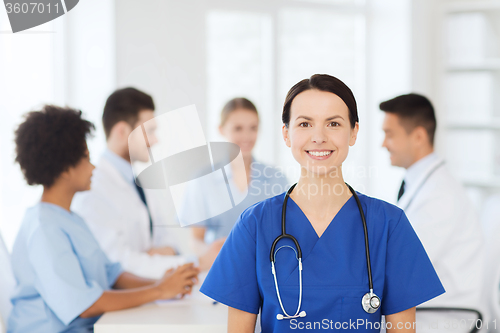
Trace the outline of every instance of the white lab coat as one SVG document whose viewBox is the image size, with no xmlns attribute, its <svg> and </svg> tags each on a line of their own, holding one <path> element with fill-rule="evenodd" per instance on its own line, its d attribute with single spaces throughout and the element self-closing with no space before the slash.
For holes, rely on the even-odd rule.
<svg viewBox="0 0 500 333">
<path fill-rule="evenodd" d="M 445 164 L 436 169 L 424 183 L 427 176 L 438 164 L 442 163 L 443 159 L 437 158 L 418 177 L 414 184 L 404 193 L 397 205 L 403 209 L 424 246 L 445 289 L 446 293 L 423 304 L 422 307 L 454 307 L 478 309 L 484 313 L 484 306 L 481 295 L 484 264 L 484 257 L 483 240 L 481 226 L 470 201 L 463 187 L 451 174 Z"/>
<path fill-rule="evenodd" d="M 150 256 L 146 252 L 154 246 L 167 245 L 165 241 L 159 240 L 157 236 L 153 240 L 150 235 L 150 225 L 148 211 L 138 194 L 137 189 L 125 179 L 107 158 L 101 158 L 93 173 L 92 179 L 91 190 L 77 194 L 73 201 L 72 209 L 85 220 L 101 247 L 111 260 L 120 262 L 126 271 L 148 278 L 160 278 L 166 270 L 176 267 L 186 262 L 186 258 L 179 256 L 164 256 L 158 255 Z M 153 222 L 161 218 L 159 207 L 145 189 L 146 198 Z M 167 244 L 171 246 L 176 244 Z"/>
<path fill-rule="evenodd" d="M 487 304 L 490 320 L 497 319 L 496 326 L 490 321 L 489 332 L 500 332 L 498 320 L 500 316 L 500 243 L 498 239 L 500 235 L 500 195 L 495 195 L 487 199 L 482 208 L 481 220 L 485 236 L 486 258 L 486 270 L 484 280 L 484 298 Z"/>
</svg>

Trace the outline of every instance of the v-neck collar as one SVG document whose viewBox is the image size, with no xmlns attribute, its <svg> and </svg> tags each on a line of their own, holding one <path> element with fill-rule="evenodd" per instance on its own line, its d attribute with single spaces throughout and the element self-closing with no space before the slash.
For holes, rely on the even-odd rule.
<svg viewBox="0 0 500 333">
<path fill-rule="evenodd" d="M 345 210 L 344 208 L 348 205 L 352 198 L 354 201 L 354 195 L 351 195 L 351 196 L 342 206 L 330 222 L 327 227 L 324 231 L 320 237 L 312 225 L 312 224 L 300 207 L 290 196 L 289 198 L 290 202 L 292 202 L 295 207 L 295 208 L 299 210 L 302 217 L 304 219 L 308 222 L 308 224 L 313 231 L 319 241 L 323 236 L 341 213 Z"/>
<path fill-rule="evenodd" d="M 295 201 L 291 197 L 287 204 L 287 225 L 286 229 L 287 233 L 294 235 L 298 240 L 301 247 L 303 261 L 311 253 L 318 242 L 322 241 L 322 239 L 332 239 L 328 234 L 332 232 L 339 220 L 346 220 L 344 221 L 352 220 L 346 214 L 354 209 L 358 211 L 355 201 L 354 195 L 352 195 L 344 204 L 330 222 L 329 224 L 320 237 L 319 237 L 311 223 L 307 217 Z M 298 233 L 299 230 L 303 232 Z"/>
</svg>

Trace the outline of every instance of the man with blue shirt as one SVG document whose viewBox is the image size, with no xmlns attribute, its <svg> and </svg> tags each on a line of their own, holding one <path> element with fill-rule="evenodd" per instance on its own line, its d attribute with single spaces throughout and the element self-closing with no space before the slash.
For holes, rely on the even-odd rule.
<svg viewBox="0 0 500 333">
<path fill-rule="evenodd" d="M 116 91 L 107 98 L 102 118 L 107 142 L 107 147 L 93 174 L 91 190 L 76 197 L 73 209 L 85 219 L 100 245 L 111 260 L 120 262 L 125 269 L 138 275 L 150 278 L 159 278 L 166 269 L 175 267 L 189 261 L 198 261 L 201 270 L 205 270 L 210 267 L 222 244 L 217 242 L 204 254 L 198 258 L 188 258 L 176 254 L 175 245 L 166 228 L 156 228 L 165 217 L 159 204 L 148 190 L 136 185 L 130 161 L 129 150 L 137 158 L 144 154 L 142 150 L 135 147 L 134 141 L 129 139 L 130 133 L 137 127 L 154 118 L 154 103 L 152 97 L 134 88 L 124 88 Z M 152 127 L 148 127 L 149 146 L 153 146 L 157 141 Z M 143 156 L 144 161 L 148 161 L 148 156 Z"/>
</svg>

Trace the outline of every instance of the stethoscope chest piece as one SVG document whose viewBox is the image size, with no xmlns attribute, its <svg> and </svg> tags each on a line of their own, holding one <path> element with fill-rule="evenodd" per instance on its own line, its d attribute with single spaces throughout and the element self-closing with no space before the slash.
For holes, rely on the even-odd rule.
<svg viewBox="0 0 500 333">
<path fill-rule="evenodd" d="M 365 294 L 362 299 L 362 306 L 365 312 L 370 313 L 375 313 L 379 308 L 381 304 L 380 298 L 371 291 L 371 292 Z"/>
</svg>

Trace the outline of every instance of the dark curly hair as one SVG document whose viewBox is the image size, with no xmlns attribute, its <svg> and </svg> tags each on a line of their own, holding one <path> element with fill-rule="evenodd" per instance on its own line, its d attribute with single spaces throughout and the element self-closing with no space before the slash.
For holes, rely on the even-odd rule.
<svg viewBox="0 0 500 333">
<path fill-rule="evenodd" d="M 20 166 L 28 185 L 42 185 L 49 188 L 60 175 L 71 167 L 76 166 L 81 159 L 86 156 L 87 145 L 85 140 L 95 128 L 92 123 L 82 118 L 82 112 L 69 108 L 64 108 L 52 105 L 44 105 L 42 110 L 30 112 L 25 115 L 25 121 L 19 126 L 15 132 L 16 156 L 15 160 Z"/>
</svg>

